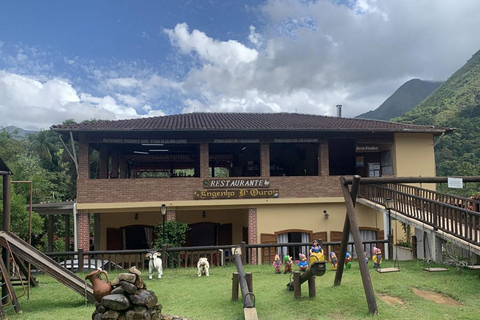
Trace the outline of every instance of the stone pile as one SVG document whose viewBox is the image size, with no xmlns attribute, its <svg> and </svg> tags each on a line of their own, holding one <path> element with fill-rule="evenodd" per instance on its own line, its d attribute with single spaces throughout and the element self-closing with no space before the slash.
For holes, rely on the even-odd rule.
<svg viewBox="0 0 480 320">
<path fill-rule="evenodd" d="M 129 269 L 129 273 L 123 273 L 118 275 L 111 283 L 112 289 L 111 294 L 104 296 L 100 303 L 96 303 L 96 309 L 92 315 L 92 320 L 134 320 L 141 319 L 154 320 L 161 319 L 161 306 L 154 292 L 147 290 L 146 285 L 140 276 L 141 272 L 134 267 Z"/>
</svg>

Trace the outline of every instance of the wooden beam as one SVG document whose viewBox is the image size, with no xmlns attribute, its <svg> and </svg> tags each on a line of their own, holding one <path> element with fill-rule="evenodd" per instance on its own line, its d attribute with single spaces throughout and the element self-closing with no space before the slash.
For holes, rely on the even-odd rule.
<svg viewBox="0 0 480 320">
<path fill-rule="evenodd" d="M 340 250 L 340 256 L 336 258 L 338 258 L 337 270 L 335 275 L 334 286 L 339 286 L 341 284 L 346 256 L 347 249 L 350 231 L 350 224 L 349 220 L 348 213 L 346 213 L 343 232 L 342 235 L 342 240 Z M 352 189 L 351 187 L 350 197 L 353 202 L 354 207 L 355 205 L 358 192 L 360 177 L 356 175 L 353 180 Z"/>
<path fill-rule="evenodd" d="M 360 232 L 357 221 L 355 215 L 355 208 L 352 197 L 351 193 L 349 192 L 347 184 L 345 182 L 345 178 L 341 177 L 340 179 L 342 191 L 346 202 L 347 212 L 351 228 L 351 232 L 354 239 L 354 242 L 357 254 L 359 258 L 358 260 L 367 301 L 368 306 L 370 314 L 378 314 L 378 310 L 377 306 L 374 292 L 367 264 L 363 256 L 364 252 L 363 244 L 361 238 Z M 360 176 L 355 176 L 355 179 L 360 179 Z"/>
<path fill-rule="evenodd" d="M 66 252 L 70 251 L 70 235 L 71 237 L 70 228 L 70 216 L 71 215 L 67 214 L 65 216 L 64 214 L 65 224 L 65 250 Z"/>
</svg>

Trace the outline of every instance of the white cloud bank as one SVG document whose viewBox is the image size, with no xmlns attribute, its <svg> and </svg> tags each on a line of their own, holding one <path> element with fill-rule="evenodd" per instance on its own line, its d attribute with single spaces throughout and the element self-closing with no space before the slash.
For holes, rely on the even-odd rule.
<svg viewBox="0 0 480 320">
<path fill-rule="evenodd" d="M 84 93 L 79 93 L 66 81 L 57 77 L 43 82 L 31 77 L 0 71 L 0 111 L 2 126 L 14 125 L 22 128 L 35 130 L 41 128 L 47 129 L 53 124 L 61 124 L 64 120 L 72 118 L 78 121 L 93 119 L 103 119 L 110 120 L 136 118 L 140 116 L 134 108 L 130 106 L 126 98 L 120 103 L 111 96 L 97 97 Z M 163 115 L 160 110 L 147 112 L 147 116 L 152 115 Z"/>
<path fill-rule="evenodd" d="M 328 1 L 270 0 L 254 10 L 261 16 L 262 25 L 249 27 L 244 39 L 217 40 L 200 30 L 190 30 L 186 21 L 164 31 L 164 40 L 169 41 L 184 65 L 175 65 L 179 68 L 188 68 L 186 75 L 169 77 L 156 71 L 132 73 L 126 76 L 118 70 L 95 71 L 93 77 L 98 83 L 99 94 L 93 94 L 75 89 L 71 82 L 50 76 L 38 76 L 45 67 L 36 66 L 35 78 L 0 70 L 0 125 L 15 125 L 26 128 L 39 127 L 45 128 L 69 118 L 79 121 L 92 118 L 105 119 L 121 119 L 170 113 L 201 111 L 230 112 L 292 112 L 334 115 L 336 103 L 344 105 L 344 115 L 352 117 L 377 107 L 403 83 L 415 77 L 427 80 L 445 80 L 479 49 L 478 37 L 480 4 L 479 0 L 462 0 L 461 4 L 456 0 L 428 0 L 378 1 L 372 0 L 346 1 L 347 5 L 339 5 Z M 18 53 L 28 57 L 19 56 L 12 58 L 18 64 L 34 63 L 26 51 Z"/>
</svg>

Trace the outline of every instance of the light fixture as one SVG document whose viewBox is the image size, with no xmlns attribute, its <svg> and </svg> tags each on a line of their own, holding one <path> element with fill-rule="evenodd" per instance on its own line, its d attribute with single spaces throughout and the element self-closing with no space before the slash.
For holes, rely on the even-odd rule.
<svg viewBox="0 0 480 320">
<path fill-rule="evenodd" d="M 149 143 L 144 143 L 146 144 L 142 144 L 142 146 L 162 146 L 165 144 L 161 144 Z"/>
<path fill-rule="evenodd" d="M 135 213 L 134 216 L 134 220 L 138 220 L 138 213 Z"/>
<path fill-rule="evenodd" d="M 247 147 L 245 146 L 241 149 L 242 151 L 246 150 Z"/>
<path fill-rule="evenodd" d="M 202 218 L 206 218 L 206 213 L 207 212 L 203 211 L 202 216 Z"/>
<path fill-rule="evenodd" d="M 167 244 L 166 243 L 165 240 L 165 217 L 167 210 L 167 206 L 164 204 L 162 204 L 160 208 L 160 209 L 162 216 L 162 221 L 163 221 L 162 225 L 163 233 L 163 245 Z"/>
<path fill-rule="evenodd" d="M 170 150 L 166 149 L 151 149 L 148 151 L 153 152 L 167 152 Z"/>
<path fill-rule="evenodd" d="M 394 203 L 393 199 L 389 198 L 386 198 L 385 201 L 385 208 L 388 209 L 392 209 L 394 205 Z"/>
<path fill-rule="evenodd" d="M 327 220 L 329 217 L 329 213 L 328 215 L 327 210 L 323 210 L 325 220 Z"/>
<path fill-rule="evenodd" d="M 138 154 L 144 154 L 148 155 L 148 152 L 140 151 L 133 151 L 133 153 Z"/>
</svg>

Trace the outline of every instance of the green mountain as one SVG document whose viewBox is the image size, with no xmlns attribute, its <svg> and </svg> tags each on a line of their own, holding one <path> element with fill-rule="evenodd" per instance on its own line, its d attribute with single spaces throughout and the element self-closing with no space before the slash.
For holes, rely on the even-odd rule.
<svg viewBox="0 0 480 320">
<path fill-rule="evenodd" d="M 413 79 L 408 81 L 401 86 L 385 101 L 376 109 L 357 116 L 356 118 L 384 120 L 389 120 L 392 118 L 398 117 L 411 110 L 440 86 L 442 82 L 425 81 L 418 79 Z"/>
<path fill-rule="evenodd" d="M 400 117 L 392 120 L 400 122 L 418 124 L 428 124 L 437 126 L 458 128 L 455 132 L 444 137 L 435 148 L 436 153 L 437 175 L 442 176 L 465 175 L 480 175 L 480 143 L 478 143 L 480 135 L 480 50 L 468 60 L 466 64 L 457 71 L 433 93 L 412 110 Z M 476 186 L 476 190 L 466 190 L 470 192 L 479 192 L 480 188 Z"/>
<path fill-rule="evenodd" d="M 3 130 L 4 130 L 12 136 L 12 138 L 17 139 L 25 138 L 26 137 L 30 135 L 35 133 L 37 131 L 31 131 L 20 128 L 13 126 L 9 126 L 5 127 L 0 127 L 0 131 Z"/>
</svg>

